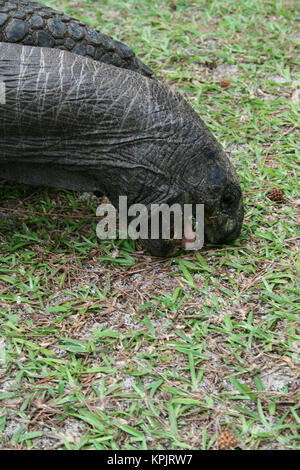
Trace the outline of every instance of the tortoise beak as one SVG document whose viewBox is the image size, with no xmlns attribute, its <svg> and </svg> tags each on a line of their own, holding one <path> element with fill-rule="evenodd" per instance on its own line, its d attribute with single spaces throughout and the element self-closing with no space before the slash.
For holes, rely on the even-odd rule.
<svg viewBox="0 0 300 470">
<path fill-rule="evenodd" d="M 205 221 L 204 229 L 205 235 L 205 240 L 210 243 L 217 244 L 229 243 L 234 240 L 240 235 L 242 227 L 244 212 L 242 200 L 238 209 L 236 213 L 233 217 L 226 215 L 219 214 L 213 217 L 208 217 Z"/>
</svg>

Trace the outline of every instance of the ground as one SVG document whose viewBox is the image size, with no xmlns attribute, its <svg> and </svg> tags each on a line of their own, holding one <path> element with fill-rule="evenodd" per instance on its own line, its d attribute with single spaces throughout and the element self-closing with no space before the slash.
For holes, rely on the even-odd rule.
<svg viewBox="0 0 300 470">
<path fill-rule="evenodd" d="M 205 246 L 200 252 L 188 252 L 168 260 L 151 257 L 132 241 L 101 241 L 96 238 L 96 208 L 101 200 L 92 195 L 2 182 L 0 190 L 0 449 L 215 449 L 227 447 L 246 449 L 300 449 L 300 376 L 299 284 L 297 273 L 299 239 L 296 230 L 299 213 L 299 91 L 299 5 L 294 1 L 223 0 L 190 2 L 182 0 L 176 2 L 136 0 L 69 1 L 53 0 L 45 3 L 81 19 L 131 46 L 139 57 L 154 69 L 156 76 L 182 91 L 229 153 L 238 171 L 245 197 L 245 222 L 240 238 L 228 246 Z M 281 201 L 273 201 L 270 190 L 282 190 Z"/>
</svg>

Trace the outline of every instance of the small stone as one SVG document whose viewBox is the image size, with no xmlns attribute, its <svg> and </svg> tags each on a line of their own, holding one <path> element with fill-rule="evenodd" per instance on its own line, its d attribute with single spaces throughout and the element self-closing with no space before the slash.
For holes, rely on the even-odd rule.
<svg viewBox="0 0 300 470">
<path fill-rule="evenodd" d="M 6 7 L 0 7 L 0 12 L 2 13 L 6 13 L 10 10 Z"/>
<path fill-rule="evenodd" d="M 17 5 L 13 3 L 9 3 L 8 2 L 7 7 L 11 10 L 17 9 Z"/>
<path fill-rule="evenodd" d="M 37 34 L 37 45 L 40 47 L 48 47 L 50 48 L 54 46 L 55 42 L 52 36 L 43 31 L 39 31 Z"/>
<path fill-rule="evenodd" d="M 84 29 L 76 23 L 74 22 L 73 22 L 68 25 L 70 35 L 73 39 L 78 40 L 82 39 L 84 36 Z"/>
<path fill-rule="evenodd" d="M 3 13 L 0 13 L 0 26 L 2 26 L 4 24 L 8 17 L 8 15 Z"/>
<path fill-rule="evenodd" d="M 16 19 L 13 19 L 7 26 L 5 30 L 6 38 L 8 42 L 16 42 L 22 40 L 28 32 L 28 27 L 26 23 L 24 21 Z"/>
<path fill-rule="evenodd" d="M 66 33 L 66 28 L 65 24 L 61 21 L 57 19 L 49 19 L 47 23 L 49 31 L 53 36 L 55 38 L 64 38 L 64 37 Z"/>
<path fill-rule="evenodd" d="M 44 22 L 41 16 L 37 15 L 35 15 L 31 18 L 30 23 L 33 29 L 39 29 L 43 27 L 44 26 Z"/>
</svg>

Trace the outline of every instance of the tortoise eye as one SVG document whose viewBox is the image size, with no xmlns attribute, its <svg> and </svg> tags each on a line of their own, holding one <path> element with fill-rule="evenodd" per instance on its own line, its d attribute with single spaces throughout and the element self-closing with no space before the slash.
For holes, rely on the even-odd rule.
<svg viewBox="0 0 300 470">
<path fill-rule="evenodd" d="M 235 191 L 231 191 L 227 189 L 224 193 L 221 200 L 221 207 L 225 212 L 230 211 L 236 210 L 235 209 L 238 203 L 239 199 L 238 195 Z"/>
<path fill-rule="evenodd" d="M 225 210 L 228 209 L 232 210 L 236 207 L 237 207 L 241 198 L 241 189 L 235 184 L 230 183 L 224 190 L 223 193 L 221 200 L 221 205 Z"/>
</svg>

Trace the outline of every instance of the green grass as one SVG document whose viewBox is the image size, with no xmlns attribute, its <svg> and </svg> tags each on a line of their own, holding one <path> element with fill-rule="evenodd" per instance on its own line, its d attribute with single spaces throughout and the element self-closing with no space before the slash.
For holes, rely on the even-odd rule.
<svg viewBox="0 0 300 470">
<path fill-rule="evenodd" d="M 157 76 L 181 90 L 226 149 L 231 152 L 244 190 L 246 213 L 242 235 L 230 246 L 219 247 L 207 246 L 199 253 L 190 252 L 170 260 L 158 260 L 140 252 L 132 241 L 99 241 L 96 237 L 96 210 L 99 200 L 93 196 L 83 199 L 79 193 L 5 183 L 0 189 L 0 264 L 0 449 L 218 449 L 218 437 L 226 428 L 234 435 L 241 449 L 300 449 L 300 386 L 299 269 L 297 226 L 299 214 L 299 61 L 299 5 L 293 1 L 176 1 L 176 10 L 166 1 L 78 1 L 47 1 L 48 5 L 74 15 L 104 32 L 130 45 L 141 59 L 155 70 Z M 266 196 L 271 188 L 280 188 L 284 194 L 284 202 L 274 203 Z M 230 88 L 221 87 L 222 78 L 230 79 Z"/>
</svg>

